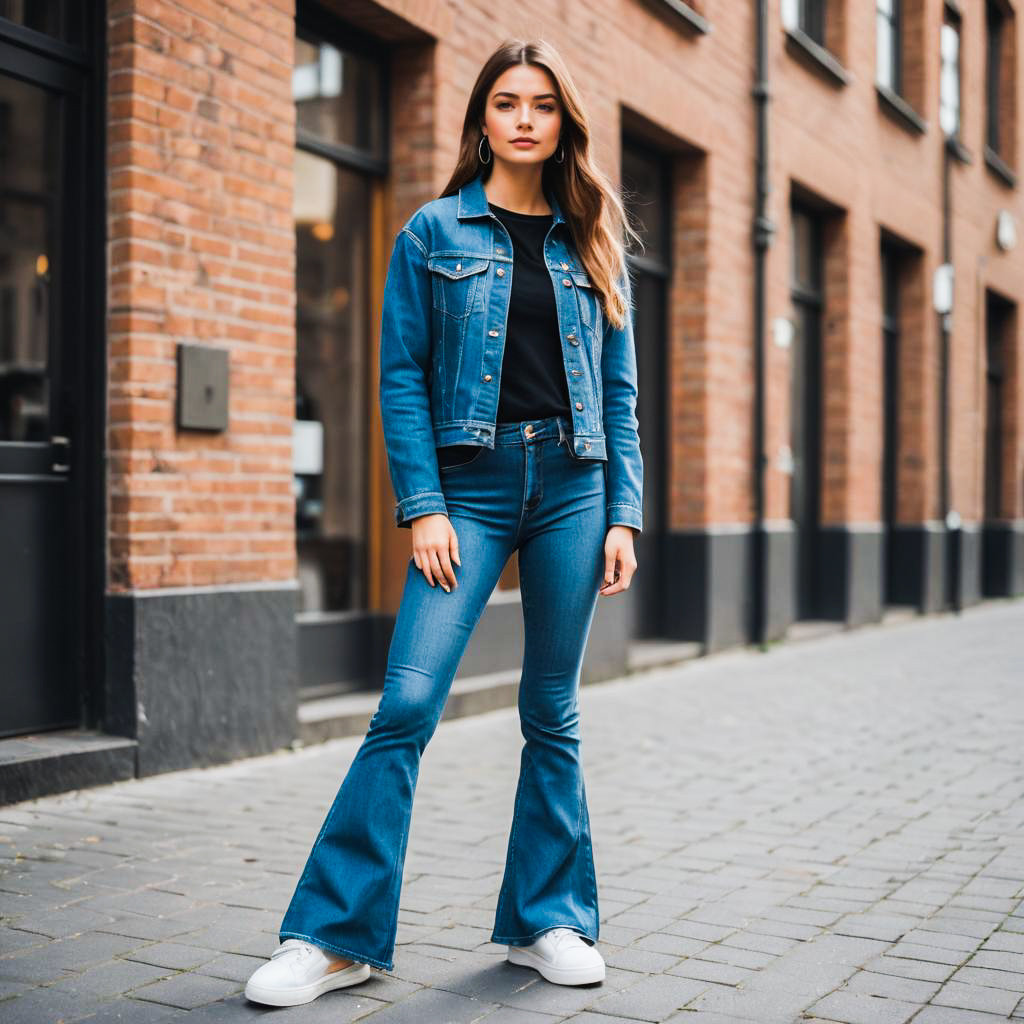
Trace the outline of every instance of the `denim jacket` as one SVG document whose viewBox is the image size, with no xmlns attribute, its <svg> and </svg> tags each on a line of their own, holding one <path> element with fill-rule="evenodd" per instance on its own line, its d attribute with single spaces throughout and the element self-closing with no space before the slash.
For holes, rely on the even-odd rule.
<svg viewBox="0 0 1024 1024">
<path fill-rule="evenodd" d="M 493 448 L 502 361 L 514 266 L 513 247 L 507 230 L 490 210 L 480 174 L 454 194 L 426 202 L 405 222 L 395 241 L 384 288 L 380 354 L 380 406 L 389 472 L 397 501 L 394 507 L 396 525 L 406 527 L 419 515 L 447 512 L 439 476 L 436 448 L 456 444 L 478 444 Z M 543 247 L 553 286 L 572 415 L 572 434 L 568 438 L 570 456 L 605 461 L 608 527 L 621 523 L 641 531 L 643 470 L 636 413 L 637 375 L 632 316 L 632 286 L 627 272 L 619 280 L 629 310 L 622 329 L 606 321 L 601 304 L 574 247 L 567 222 L 553 193 L 547 195 L 554 217 Z"/>
</svg>

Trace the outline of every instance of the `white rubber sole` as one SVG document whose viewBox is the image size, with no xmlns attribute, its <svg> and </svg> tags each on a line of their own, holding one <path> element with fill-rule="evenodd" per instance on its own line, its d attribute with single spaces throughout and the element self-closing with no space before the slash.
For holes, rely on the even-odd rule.
<svg viewBox="0 0 1024 1024">
<path fill-rule="evenodd" d="M 345 987 L 359 983 L 370 977 L 371 969 L 369 964 L 354 963 L 307 985 L 289 988 L 274 988 L 255 984 L 250 980 L 245 989 L 245 997 L 252 1001 L 268 1005 L 281 1007 L 299 1005 L 310 1002 L 328 991 Z"/>
<path fill-rule="evenodd" d="M 557 984 L 570 985 L 588 984 L 605 980 L 605 967 L 604 963 L 582 968 L 558 968 L 553 966 L 546 960 L 526 947 L 513 947 L 509 947 L 508 960 L 513 964 L 535 968 L 547 980 Z"/>
</svg>

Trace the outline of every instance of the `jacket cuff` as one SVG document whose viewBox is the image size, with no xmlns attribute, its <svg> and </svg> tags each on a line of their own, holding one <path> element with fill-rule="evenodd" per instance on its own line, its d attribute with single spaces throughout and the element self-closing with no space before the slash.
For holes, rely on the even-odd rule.
<svg viewBox="0 0 1024 1024">
<path fill-rule="evenodd" d="M 447 515 L 447 506 L 442 492 L 422 492 L 411 496 L 397 503 L 394 507 L 395 524 L 400 527 L 411 528 L 411 520 L 416 517 L 427 514 L 440 513 Z"/>
<path fill-rule="evenodd" d="M 642 511 L 634 505 L 616 503 L 607 505 L 607 527 L 609 528 L 614 525 L 627 525 L 642 533 Z"/>
</svg>

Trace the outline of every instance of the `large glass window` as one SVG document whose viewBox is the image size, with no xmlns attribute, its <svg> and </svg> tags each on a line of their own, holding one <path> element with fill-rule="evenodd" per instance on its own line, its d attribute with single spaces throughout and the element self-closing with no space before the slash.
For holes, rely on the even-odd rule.
<svg viewBox="0 0 1024 1024">
<path fill-rule="evenodd" d="M 377 154 L 383 138 L 383 65 L 361 54 L 351 53 L 301 26 L 297 33 L 293 88 L 299 132 L 294 165 L 294 214 L 296 237 L 296 309 L 297 337 L 294 454 L 297 541 L 302 612 L 354 611 L 367 607 L 368 471 L 371 384 L 369 298 L 371 179 L 358 162 Z"/>
<path fill-rule="evenodd" d="M 35 85 L 0 76 L 0 174 L 3 180 L 0 195 L 0 441 L 41 441 L 49 438 L 51 309 L 54 295 L 53 282 L 58 256 L 60 134 L 53 127 L 59 123 L 62 109 L 59 97 Z"/>
<path fill-rule="evenodd" d="M 84 6 L 80 0 L 0 0 L 0 18 L 6 19 L 20 25 L 55 37 L 67 42 L 76 43 L 80 41 L 82 15 Z"/>
</svg>

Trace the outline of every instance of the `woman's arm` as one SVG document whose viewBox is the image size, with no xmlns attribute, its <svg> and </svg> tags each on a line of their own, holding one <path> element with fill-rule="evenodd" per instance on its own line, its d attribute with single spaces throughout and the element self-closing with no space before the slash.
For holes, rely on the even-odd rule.
<svg viewBox="0 0 1024 1024">
<path fill-rule="evenodd" d="M 413 221 L 403 226 L 395 241 L 384 289 L 380 352 L 380 407 L 390 476 L 397 501 L 394 510 L 396 525 L 409 528 L 414 517 L 430 513 L 448 514 L 440 483 L 433 432 L 428 381 L 431 365 L 432 285 L 426 263 L 427 247 L 412 229 Z"/>
<path fill-rule="evenodd" d="M 643 465 L 638 432 L 638 420 L 635 412 L 637 397 L 637 371 L 633 325 L 632 286 L 627 269 L 619 279 L 619 286 L 626 302 L 626 316 L 623 328 L 616 328 L 609 319 L 605 321 L 601 362 L 604 429 L 606 437 L 607 469 L 607 528 L 619 524 L 632 527 L 638 535 L 642 531 Z"/>
</svg>

